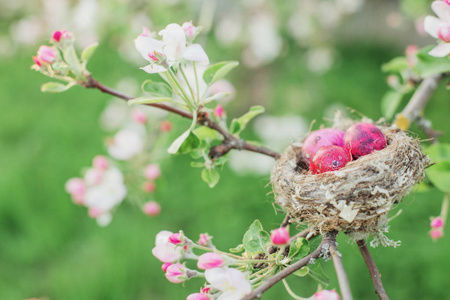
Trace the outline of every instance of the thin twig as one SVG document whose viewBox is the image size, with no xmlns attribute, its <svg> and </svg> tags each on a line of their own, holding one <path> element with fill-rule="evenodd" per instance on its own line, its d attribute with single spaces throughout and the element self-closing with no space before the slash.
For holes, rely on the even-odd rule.
<svg viewBox="0 0 450 300">
<path fill-rule="evenodd" d="M 312 260 L 317 258 L 321 255 L 322 251 L 322 247 L 326 244 L 331 244 L 330 238 L 324 237 L 321 243 L 316 250 L 307 256 L 295 263 L 281 271 L 269 279 L 257 288 L 252 291 L 252 292 L 241 299 L 242 300 L 260 299 L 262 296 L 262 294 L 278 282 L 280 281 L 301 268 L 309 264 Z"/>
<path fill-rule="evenodd" d="M 376 294 L 378 294 L 379 298 L 382 300 L 389 300 L 389 298 L 383 286 L 381 279 L 381 275 L 368 249 L 365 241 L 363 240 L 359 240 L 358 239 L 357 244 L 365 262 L 370 273 L 372 279 Z"/>
<path fill-rule="evenodd" d="M 330 255 L 331 255 L 336 272 L 339 284 L 342 297 L 343 300 L 353 300 L 350 287 L 348 278 L 343 265 L 340 252 L 339 254 L 336 244 L 336 237 L 337 233 L 331 233 L 330 236 L 331 242 L 329 245 Z"/>
<path fill-rule="evenodd" d="M 241 150 L 245 150 L 262 154 L 278 159 L 281 155 L 278 153 L 269 149 L 251 144 L 230 134 L 228 131 L 215 122 L 204 113 L 198 112 L 197 123 L 201 125 L 206 126 L 220 133 L 224 138 L 222 143 L 211 148 L 209 155 L 213 160 L 225 155 L 232 149 Z M 117 97 L 126 101 L 133 99 L 133 97 L 120 93 L 102 84 L 90 76 L 88 78 L 88 82 L 82 83 L 83 86 L 87 88 L 94 88 L 99 90 L 104 93 Z M 193 115 L 190 113 L 168 105 L 159 103 L 150 103 L 145 105 L 158 108 L 181 116 L 185 118 L 192 119 Z"/>
</svg>

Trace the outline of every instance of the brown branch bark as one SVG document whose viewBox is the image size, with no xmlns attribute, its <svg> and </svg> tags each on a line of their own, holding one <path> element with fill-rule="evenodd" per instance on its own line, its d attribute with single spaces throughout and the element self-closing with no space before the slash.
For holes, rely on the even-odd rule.
<svg viewBox="0 0 450 300">
<path fill-rule="evenodd" d="M 373 283 L 375 289 L 375 293 L 378 295 L 381 300 L 389 300 L 389 298 L 383 286 L 381 279 L 381 275 L 368 249 L 365 241 L 363 240 L 359 240 L 358 239 L 357 244 L 365 262 L 370 273 Z"/>
<path fill-rule="evenodd" d="M 251 144 L 230 134 L 230 133 L 215 122 L 204 113 L 200 112 L 197 118 L 197 123 L 201 125 L 206 126 L 220 133 L 224 138 L 222 143 L 211 148 L 209 154 L 211 159 L 216 159 L 228 153 L 231 149 L 241 150 L 245 150 L 258 153 L 272 157 L 276 159 L 280 158 L 280 154 L 269 149 Z M 127 101 L 134 98 L 112 89 L 102 84 L 90 76 L 88 78 L 88 82 L 82 83 L 83 86 L 87 88 L 94 88 L 99 90 L 104 93 L 108 94 Z M 145 105 L 162 109 L 181 116 L 185 118 L 192 119 L 193 115 L 190 113 L 168 105 L 159 103 L 150 103 Z"/>
<path fill-rule="evenodd" d="M 336 244 L 336 238 L 337 232 L 330 234 L 331 243 L 329 245 L 330 255 L 331 255 L 336 272 L 340 288 L 341 295 L 343 300 L 353 300 L 350 287 L 348 278 L 343 265 L 340 252 L 339 254 Z"/>
<path fill-rule="evenodd" d="M 262 296 L 262 294 L 278 282 L 290 275 L 301 268 L 307 265 L 311 262 L 311 259 L 317 259 L 321 255 L 323 246 L 331 243 L 330 238 L 324 237 L 321 243 L 316 250 L 315 249 L 312 253 L 295 263 L 281 271 L 266 281 L 261 285 L 257 288 L 252 291 L 252 292 L 241 299 L 242 300 L 260 299 Z"/>
</svg>

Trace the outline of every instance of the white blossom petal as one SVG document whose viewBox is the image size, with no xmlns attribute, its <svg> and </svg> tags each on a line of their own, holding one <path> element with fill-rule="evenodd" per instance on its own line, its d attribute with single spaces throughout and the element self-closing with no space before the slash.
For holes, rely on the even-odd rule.
<svg viewBox="0 0 450 300">
<path fill-rule="evenodd" d="M 450 5 L 449 5 L 443 1 L 434 1 L 431 6 L 432 10 L 434 11 L 441 21 L 450 22 Z"/>
<path fill-rule="evenodd" d="M 138 132 L 130 129 L 121 129 L 114 137 L 113 144 L 108 147 L 108 151 L 111 156 L 116 159 L 121 160 L 127 160 L 131 158 L 140 153 L 143 149 L 143 142 L 141 137 Z"/>
<path fill-rule="evenodd" d="M 441 43 L 430 51 L 429 50 L 428 54 L 435 57 L 444 57 L 450 54 L 450 43 Z"/>
<path fill-rule="evenodd" d="M 438 38 L 437 33 L 438 28 L 440 23 L 440 20 L 437 18 L 433 16 L 426 16 L 424 20 L 424 30 L 430 35 L 435 38 Z"/>
<path fill-rule="evenodd" d="M 142 68 L 141 69 L 150 74 L 156 73 L 160 73 L 166 71 L 167 69 L 160 65 L 154 64 L 150 64 Z"/>
<path fill-rule="evenodd" d="M 174 23 L 167 25 L 165 29 L 158 33 L 163 36 L 163 41 L 164 45 L 163 48 L 163 52 L 167 57 L 170 62 L 178 61 L 182 58 L 184 53 L 186 49 L 186 36 L 181 26 L 177 24 Z"/>
<path fill-rule="evenodd" d="M 105 213 L 96 218 L 97 224 L 102 227 L 109 225 L 112 219 L 112 217 L 111 213 Z"/>
<path fill-rule="evenodd" d="M 198 62 L 205 65 L 209 64 L 209 59 L 207 55 L 201 45 L 197 44 L 193 44 L 189 46 L 188 46 L 185 51 L 183 57 L 185 60 L 194 61 Z"/>
<path fill-rule="evenodd" d="M 148 54 L 153 52 L 154 51 L 161 53 L 163 53 L 163 42 L 160 41 L 147 36 L 144 36 L 140 35 L 135 41 L 135 46 L 138 51 L 142 56 L 142 57 L 148 61 L 153 62 L 150 58 Z"/>
</svg>

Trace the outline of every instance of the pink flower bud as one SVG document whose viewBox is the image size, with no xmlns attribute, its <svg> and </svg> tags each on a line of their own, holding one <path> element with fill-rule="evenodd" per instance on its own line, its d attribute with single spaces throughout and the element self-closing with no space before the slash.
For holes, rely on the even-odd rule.
<svg viewBox="0 0 450 300">
<path fill-rule="evenodd" d="M 62 36 L 62 32 L 60 31 L 55 31 L 52 36 L 53 40 L 57 41 L 55 42 L 60 42 Z"/>
<path fill-rule="evenodd" d="M 143 29 L 141 34 L 139 35 L 145 37 L 149 37 L 151 36 L 151 32 L 150 31 L 147 27 L 143 26 Z"/>
<path fill-rule="evenodd" d="M 160 131 L 165 132 L 169 132 L 171 131 L 173 126 L 172 127 L 172 123 L 166 120 L 165 120 L 160 123 Z"/>
<path fill-rule="evenodd" d="M 197 242 L 198 244 L 203 246 L 207 246 L 209 242 L 212 238 L 213 237 L 210 237 L 207 233 L 203 233 L 199 235 L 201 236 L 200 237 L 198 241 Z"/>
<path fill-rule="evenodd" d="M 42 66 L 42 62 L 38 57 L 34 56 L 32 58 L 35 64 L 40 67 Z"/>
<path fill-rule="evenodd" d="M 143 183 L 142 188 L 145 192 L 149 193 L 153 192 L 156 188 L 156 184 L 154 182 L 148 181 Z"/>
<path fill-rule="evenodd" d="M 437 31 L 437 35 L 439 38 L 440 39 L 445 42 L 450 42 L 450 23 L 446 22 L 443 22 L 439 24 Z"/>
<path fill-rule="evenodd" d="M 184 273 L 186 270 L 186 269 L 182 264 L 178 263 L 170 265 L 166 270 L 166 274 L 165 275 L 168 280 L 173 283 L 180 283 L 186 280 L 185 279 L 181 277 L 184 277 Z"/>
<path fill-rule="evenodd" d="M 101 209 L 95 207 L 91 207 L 90 209 L 89 207 L 88 213 L 91 218 L 96 218 L 103 214 L 102 210 L 99 210 Z"/>
<path fill-rule="evenodd" d="M 440 228 L 444 226 L 443 221 L 441 217 L 437 217 L 433 219 L 432 219 L 431 223 L 431 227 L 434 228 Z"/>
<path fill-rule="evenodd" d="M 443 235 L 442 229 L 440 227 L 439 229 L 435 228 L 430 231 L 430 235 L 433 240 L 435 240 L 440 239 Z"/>
<path fill-rule="evenodd" d="M 417 60 L 416 54 L 418 53 L 419 49 L 417 45 L 408 45 L 405 51 L 406 59 L 407 57 L 407 62 L 410 67 L 414 67 L 417 63 L 418 58 Z"/>
<path fill-rule="evenodd" d="M 133 121 L 140 124 L 144 124 L 147 123 L 147 117 L 141 110 L 135 109 L 132 113 L 132 117 Z"/>
<path fill-rule="evenodd" d="M 159 166 L 155 164 L 150 164 L 146 166 L 144 174 L 147 179 L 152 180 L 156 179 L 160 177 L 161 173 Z"/>
<path fill-rule="evenodd" d="M 181 243 L 181 234 L 179 233 L 175 233 L 170 236 L 169 237 L 169 242 L 176 245 L 180 243 Z"/>
<path fill-rule="evenodd" d="M 65 185 L 65 190 L 70 194 L 73 196 L 73 195 L 80 196 L 84 195 L 86 188 L 83 179 L 79 178 L 72 178 L 68 180 Z"/>
<path fill-rule="evenodd" d="M 332 290 L 323 290 L 314 294 L 314 300 L 340 300 L 340 296 L 339 295 L 336 291 Z"/>
<path fill-rule="evenodd" d="M 55 50 L 51 47 L 43 45 L 44 46 L 40 46 L 40 47 L 37 54 L 38 59 L 44 62 L 49 63 L 53 63 L 55 59 L 57 54 L 56 54 Z"/>
<path fill-rule="evenodd" d="M 288 243 L 290 238 L 289 232 L 287 231 L 285 227 L 281 227 L 281 228 L 276 229 L 271 232 L 271 240 L 274 245 L 284 245 Z"/>
<path fill-rule="evenodd" d="M 190 38 L 194 37 L 196 32 L 196 27 L 190 22 L 185 22 L 184 24 L 183 22 L 182 28 L 184 31 L 187 37 Z"/>
<path fill-rule="evenodd" d="M 225 111 L 221 105 L 217 105 L 215 109 L 214 110 L 214 116 L 217 118 L 222 118 L 224 116 L 225 112 Z"/>
<path fill-rule="evenodd" d="M 443 2 L 444 2 L 449 5 L 450 5 L 450 0 L 443 0 Z"/>
<path fill-rule="evenodd" d="M 211 288 L 209 287 L 204 287 L 201 291 L 201 292 L 206 294 L 207 292 L 208 294 Z"/>
<path fill-rule="evenodd" d="M 164 263 L 161 267 L 164 272 L 166 272 L 168 267 L 172 265 L 172 263 L 168 262 L 170 263 Z"/>
<path fill-rule="evenodd" d="M 218 268 L 224 265 L 224 260 L 220 254 L 212 252 L 208 252 L 201 255 L 199 258 L 197 265 L 198 268 L 204 270 L 215 268 Z"/>
<path fill-rule="evenodd" d="M 98 155 L 94 157 L 93 162 L 93 167 L 98 170 L 104 170 L 108 169 L 109 165 L 109 161 L 108 161 L 107 157 L 106 157 L 102 155 Z"/>
<path fill-rule="evenodd" d="M 144 213 L 145 214 L 149 216 L 157 216 L 160 214 L 161 208 L 159 204 L 157 202 L 153 201 L 148 201 L 143 205 L 142 209 Z"/>
<path fill-rule="evenodd" d="M 205 294 L 201 293 L 192 293 L 194 294 L 190 294 L 186 299 L 187 300 L 210 300 L 209 296 Z"/>
</svg>

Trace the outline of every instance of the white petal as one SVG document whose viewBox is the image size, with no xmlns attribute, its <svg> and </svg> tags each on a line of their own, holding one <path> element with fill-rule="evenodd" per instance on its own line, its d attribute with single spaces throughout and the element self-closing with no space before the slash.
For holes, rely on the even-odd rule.
<svg viewBox="0 0 450 300">
<path fill-rule="evenodd" d="M 430 51 L 429 50 L 428 54 L 435 57 L 444 57 L 450 54 L 450 43 L 441 43 Z"/>
<path fill-rule="evenodd" d="M 197 44 L 192 44 L 186 48 L 186 50 L 184 53 L 183 58 L 190 61 L 194 61 L 199 62 L 202 64 L 209 64 L 209 59 L 207 55 L 201 45 Z"/>
<path fill-rule="evenodd" d="M 163 44 L 164 42 L 163 52 L 167 57 L 170 62 L 174 62 L 179 60 L 182 58 L 186 48 L 186 36 L 181 26 L 177 24 L 172 23 L 172 24 L 167 25 L 165 29 L 158 33 L 163 36 Z"/>
<path fill-rule="evenodd" d="M 105 213 L 96 218 L 97 224 L 102 227 L 109 225 L 112 219 L 112 217 L 111 213 Z"/>
<path fill-rule="evenodd" d="M 215 288 L 222 291 L 226 289 L 228 278 L 226 270 L 222 268 L 212 268 L 214 269 L 209 269 L 205 271 L 205 279 Z"/>
<path fill-rule="evenodd" d="M 424 20 L 424 30 L 430 35 L 435 38 L 438 38 L 437 33 L 438 28 L 440 23 L 440 20 L 437 18 L 433 16 L 426 16 Z"/>
<path fill-rule="evenodd" d="M 441 20 L 442 21 L 450 22 L 450 5 L 449 5 L 443 1 L 434 1 L 431 6 L 432 9 Z"/>
<path fill-rule="evenodd" d="M 152 62 L 152 61 L 148 55 L 150 53 L 154 51 L 156 51 L 162 53 L 163 42 L 160 41 L 147 36 L 139 36 L 135 41 L 135 46 L 138 51 L 142 56 L 142 57 L 148 61 Z"/>
<path fill-rule="evenodd" d="M 167 69 L 162 66 L 155 64 L 151 64 L 141 68 L 141 69 L 150 74 L 163 72 L 166 71 L 166 70 Z"/>
</svg>

